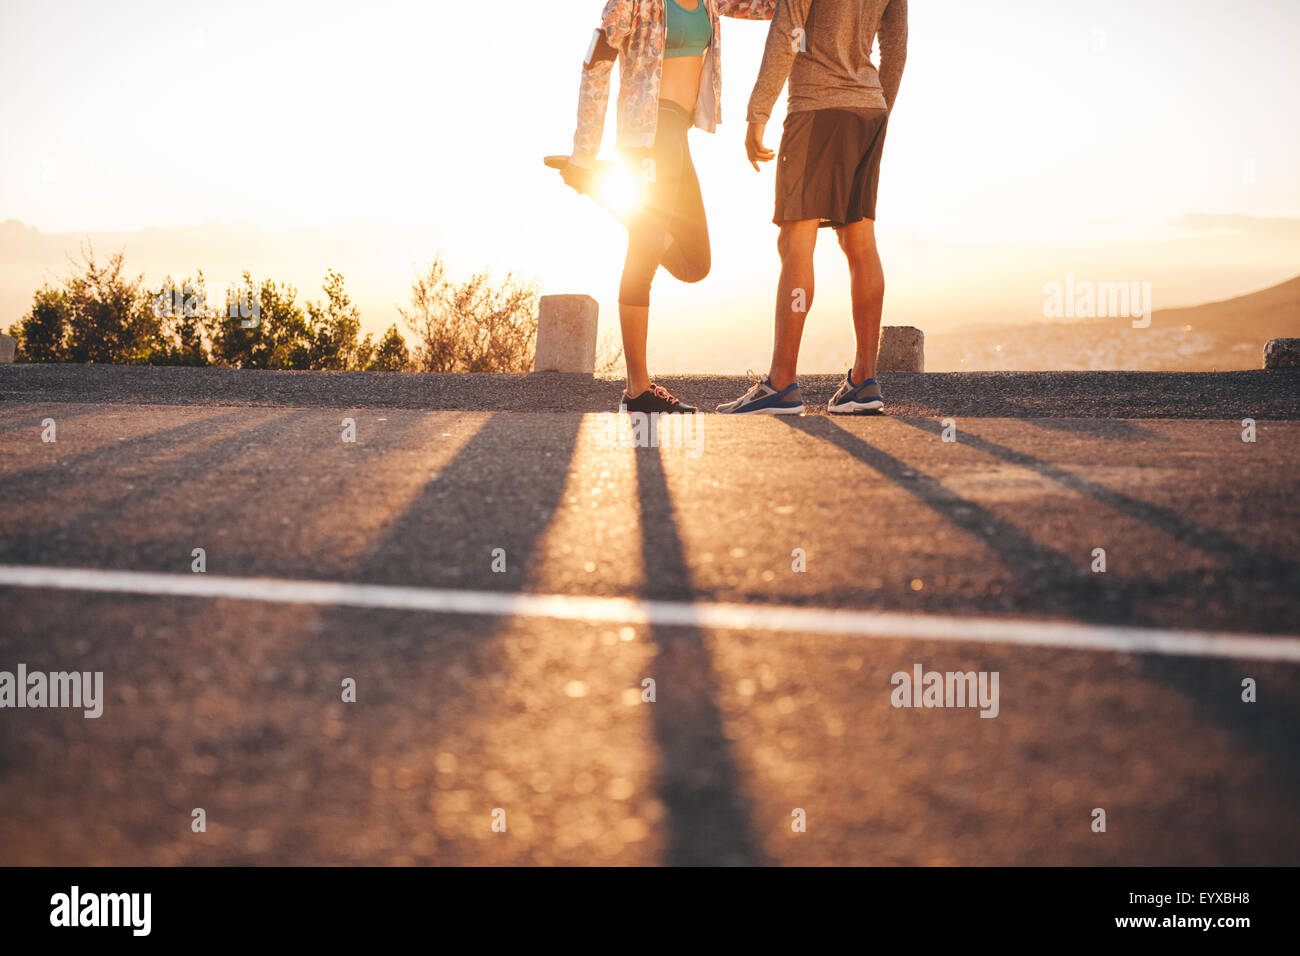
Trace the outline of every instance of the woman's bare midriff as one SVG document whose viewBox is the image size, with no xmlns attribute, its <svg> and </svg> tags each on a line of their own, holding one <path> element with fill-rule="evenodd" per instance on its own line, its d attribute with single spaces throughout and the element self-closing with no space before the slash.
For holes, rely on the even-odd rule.
<svg viewBox="0 0 1300 956">
<path fill-rule="evenodd" d="M 676 104 L 693 113 L 698 97 L 704 57 L 678 57 L 664 59 L 660 93 L 660 101 L 668 101 Z"/>
</svg>

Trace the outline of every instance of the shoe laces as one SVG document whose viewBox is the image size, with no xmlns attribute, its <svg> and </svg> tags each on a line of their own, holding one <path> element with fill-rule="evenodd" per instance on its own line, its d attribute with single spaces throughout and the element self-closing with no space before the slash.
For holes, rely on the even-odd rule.
<svg viewBox="0 0 1300 956">
<path fill-rule="evenodd" d="M 671 404 L 679 404 L 680 400 L 667 391 L 664 387 L 656 384 L 652 384 L 650 391 L 655 395 L 663 400 L 667 401 Z"/>
</svg>

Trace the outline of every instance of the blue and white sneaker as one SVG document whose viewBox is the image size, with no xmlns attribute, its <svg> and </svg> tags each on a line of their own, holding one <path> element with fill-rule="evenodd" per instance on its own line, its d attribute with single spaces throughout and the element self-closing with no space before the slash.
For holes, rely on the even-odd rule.
<svg viewBox="0 0 1300 956">
<path fill-rule="evenodd" d="M 754 385 L 741 397 L 731 402 L 718 405 L 715 412 L 722 414 L 799 415 L 805 413 L 805 406 L 802 400 L 797 381 L 779 392 L 772 387 L 766 375 L 759 379 L 750 372 L 755 381 Z"/>
<path fill-rule="evenodd" d="M 828 404 L 828 411 L 833 414 L 882 414 L 884 405 L 883 395 L 879 384 L 875 378 L 870 378 L 860 384 L 853 384 L 851 368 Z"/>
</svg>

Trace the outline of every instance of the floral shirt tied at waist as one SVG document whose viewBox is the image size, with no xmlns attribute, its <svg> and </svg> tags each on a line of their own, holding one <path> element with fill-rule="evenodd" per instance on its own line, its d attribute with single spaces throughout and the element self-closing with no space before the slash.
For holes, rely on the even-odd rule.
<svg viewBox="0 0 1300 956">
<path fill-rule="evenodd" d="M 621 61 L 617 122 L 617 147 L 622 148 L 645 148 L 653 145 L 657 129 L 660 83 L 663 65 L 666 28 L 665 4 L 672 0 L 609 0 L 604 8 L 600 27 L 596 30 L 581 78 L 577 128 L 571 160 L 577 166 L 592 167 L 599 152 L 609 97 L 609 77 L 615 57 Z M 699 94 L 694 111 L 694 125 L 712 134 L 720 121 L 721 78 L 719 16 L 758 20 L 772 20 L 778 0 L 697 0 L 707 6 L 713 34 L 705 56 Z"/>
</svg>

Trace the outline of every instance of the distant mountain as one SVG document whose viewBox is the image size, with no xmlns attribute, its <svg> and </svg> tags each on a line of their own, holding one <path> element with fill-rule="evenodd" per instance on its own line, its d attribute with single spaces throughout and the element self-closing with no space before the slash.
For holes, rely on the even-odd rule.
<svg viewBox="0 0 1300 956">
<path fill-rule="evenodd" d="M 1273 287 L 1223 301 L 1198 306 L 1154 311 L 1148 328 L 1133 328 L 1131 318 L 1061 321 L 999 326 L 933 335 L 926 338 L 926 369 L 933 371 L 966 370 L 1090 370 L 1212 371 L 1261 368 L 1264 344 L 1273 337 L 1300 337 L 1300 275 Z"/>
</svg>

